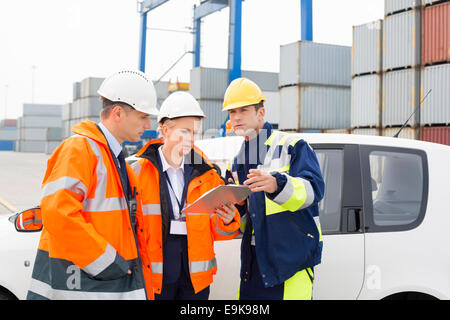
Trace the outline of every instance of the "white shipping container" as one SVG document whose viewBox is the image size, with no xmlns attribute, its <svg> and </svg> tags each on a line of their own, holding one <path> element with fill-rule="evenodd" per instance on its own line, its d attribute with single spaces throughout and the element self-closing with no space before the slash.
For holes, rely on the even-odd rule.
<svg viewBox="0 0 450 320">
<path fill-rule="evenodd" d="M 91 77 L 84 79 L 81 82 L 81 94 L 80 98 L 95 96 L 99 97 L 97 92 L 101 85 L 104 80 L 104 78 L 100 78 Z"/>
<path fill-rule="evenodd" d="M 322 87 L 324 86 L 292 86 L 280 88 L 280 119 L 279 130 L 296 131 L 307 129 L 335 129 L 350 128 L 350 88 Z"/>
<path fill-rule="evenodd" d="M 26 127 L 20 129 L 19 139 L 22 140 L 28 140 L 43 141 L 47 140 L 47 129 L 49 128 L 26 128 Z"/>
<path fill-rule="evenodd" d="M 103 107 L 103 102 L 98 98 L 100 97 L 85 97 L 87 98 L 82 98 L 78 101 L 80 101 L 80 109 L 79 118 L 94 117 L 99 117 L 101 111 Z"/>
<path fill-rule="evenodd" d="M 61 127 L 62 123 L 61 117 L 41 116 L 24 116 L 21 121 L 22 123 L 22 128 L 36 128 L 57 127 Z"/>
<path fill-rule="evenodd" d="M 280 66 L 279 85 L 280 87 L 300 84 L 304 85 L 308 84 L 334 86 L 351 86 L 351 47 L 316 43 L 305 41 L 300 41 L 281 46 L 280 51 Z"/>
<path fill-rule="evenodd" d="M 62 106 L 60 105 L 46 104 L 23 104 L 23 115 L 26 116 L 59 116 L 59 118 L 62 114 Z"/>
<path fill-rule="evenodd" d="M 370 75 L 366 75 L 353 78 L 351 90 L 351 128 L 364 127 L 376 127 L 380 126 L 380 117 L 382 96 L 381 83 L 382 76 L 378 74 L 374 74 Z"/>
<path fill-rule="evenodd" d="M 408 139 L 412 139 L 412 140 L 416 139 L 416 129 L 410 127 L 407 127 L 403 128 L 399 135 L 399 138 Z M 383 136 L 389 137 L 393 137 L 399 132 L 400 128 L 396 127 L 398 128 L 383 128 Z"/>
<path fill-rule="evenodd" d="M 383 75 L 383 94 L 382 117 L 382 123 L 383 127 L 388 126 L 394 126 L 403 125 L 412 114 L 414 110 L 420 103 L 420 73 L 418 69 L 406 69 L 403 70 L 388 72 Z M 411 118 L 408 124 L 414 126 L 418 120 L 419 113 L 417 111 L 416 115 Z"/>
<path fill-rule="evenodd" d="M 387 15 L 406 10 L 414 8 L 420 6 L 422 0 L 385 0 L 385 13 L 386 17 Z"/>
<path fill-rule="evenodd" d="M 242 73 L 242 77 L 248 78 L 249 79 L 256 83 L 260 88 L 263 91 L 271 92 L 278 91 L 279 78 L 279 74 L 277 73 L 270 72 L 252 71 L 243 70 Z"/>
<path fill-rule="evenodd" d="M 220 128 L 225 122 L 227 118 L 228 114 L 227 112 L 222 111 L 223 100 L 198 100 L 200 106 L 207 118 L 202 121 L 202 126 L 201 131 L 205 134 L 208 130 L 210 135 L 214 135 L 214 132 L 218 132 Z"/>
<path fill-rule="evenodd" d="M 421 19 L 420 10 L 412 10 L 386 17 L 383 26 L 383 71 L 392 70 L 397 68 L 410 67 L 414 67 L 420 65 L 421 61 Z"/>
<path fill-rule="evenodd" d="M 49 141 L 61 141 L 62 139 L 62 128 L 46 128 L 46 140 Z"/>
<path fill-rule="evenodd" d="M 438 2 L 442 2 L 442 0 L 422 0 L 422 4 L 424 5 L 428 5 Z"/>
<path fill-rule="evenodd" d="M 48 154 L 52 154 L 55 150 L 61 143 L 61 141 L 47 141 L 45 145 L 45 153 Z"/>
<path fill-rule="evenodd" d="M 39 153 L 45 153 L 46 147 L 46 141 L 42 141 L 24 140 L 17 140 L 20 141 L 18 145 L 19 145 L 18 151 L 20 152 Z"/>
<path fill-rule="evenodd" d="M 190 75 L 190 88 L 189 92 L 197 99 L 204 100 L 223 100 L 225 92 L 228 86 L 228 70 L 223 69 L 198 67 L 192 69 Z M 253 81 L 260 87 L 262 91 L 278 91 L 278 74 L 276 73 L 255 71 L 250 71 L 242 70 L 242 76 Z"/>
<path fill-rule="evenodd" d="M 73 102 L 81 97 L 81 82 L 74 82 L 73 85 Z"/>
<path fill-rule="evenodd" d="M 63 120 L 62 123 L 62 139 L 66 139 L 68 137 L 72 134 L 71 131 L 70 124 L 69 120 Z"/>
<path fill-rule="evenodd" d="M 5 130 L 1 129 L 0 132 L 0 140 L 4 141 L 13 140 L 17 140 L 18 138 L 18 130 Z"/>
<path fill-rule="evenodd" d="M 73 101 L 73 102 L 70 109 L 70 116 L 69 120 L 73 119 L 77 119 L 81 117 L 82 109 L 82 104 L 81 99 L 80 99 Z"/>
<path fill-rule="evenodd" d="M 79 119 L 78 119 L 77 123 L 80 122 L 88 120 L 91 121 L 98 123 L 100 122 L 100 118 L 99 116 L 95 117 L 96 116 L 90 116 L 92 117 L 87 117 Z"/>
<path fill-rule="evenodd" d="M 223 99 L 227 87 L 228 79 L 227 71 L 223 69 L 197 67 L 192 69 L 190 73 L 190 93 L 197 99 L 207 100 L 216 99 Z"/>
<path fill-rule="evenodd" d="M 67 104 L 62 105 L 62 112 L 61 117 L 62 121 L 67 120 L 69 120 L 71 115 L 70 113 L 71 111 L 71 103 L 67 103 Z"/>
<path fill-rule="evenodd" d="M 379 72 L 382 70 L 382 19 L 369 23 L 353 27 L 352 65 L 352 75 L 359 75 L 368 73 Z"/>
<path fill-rule="evenodd" d="M 168 84 L 170 84 L 166 81 L 161 81 L 157 83 L 155 80 L 154 84 L 158 100 L 163 100 L 167 98 L 169 94 L 168 89 Z"/>
<path fill-rule="evenodd" d="M 365 135 L 374 136 L 378 136 L 378 128 L 354 128 L 356 129 L 352 129 L 352 134 L 359 135 Z"/>
<path fill-rule="evenodd" d="M 423 102 L 421 109 L 421 125 L 432 124 L 443 124 L 450 125 L 450 64 L 443 64 L 434 66 L 426 67 L 422 69 L 422 75 L 421 102 L 431 88 L 432 91 Z"/>
<path fill-rule="evenodd" d="M 266 99 L 265 106 L 265 121 L 270 122 L 268 123 L 279 125 L 280 113 L 280 101 L 279 92 L 277 91 L 275 92 L 263 92 L 264 95 Z"/>
</svg>

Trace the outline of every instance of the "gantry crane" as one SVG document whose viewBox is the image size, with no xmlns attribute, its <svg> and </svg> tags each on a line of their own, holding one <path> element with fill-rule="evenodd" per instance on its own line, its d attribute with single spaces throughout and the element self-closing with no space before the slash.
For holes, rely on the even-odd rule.
<svg viewBox="0 0 450 320">
<path fill-rule="evenodd" d="M 200 66 L 201 23 L 201 19 L 215 12 L 227 7 L 230 7 L 229 35 L 228 64 L 228 80 L 230 82 L 237 78 L 241 77 L 241 58 L 242 50 L 241 46 L 242 32 L 242 4 L 243 0 L 201 0 L 200 5 L 194 7 L 193 23 L 194 27 L 193 54 L 193 66 L 196 67 Z M 145 70 L 146 44 L 147 20 L 147 14 L 152 10 L 169 1 L 170 0 L 146 0 L 138 2 L 138 11 L 141 18 L 141 22 L 139 62 L 139 69 L 144 72 Z M 301 0 L 301 40 L 313 41 L 313 37 L 312 0 Z"/>
</svg>

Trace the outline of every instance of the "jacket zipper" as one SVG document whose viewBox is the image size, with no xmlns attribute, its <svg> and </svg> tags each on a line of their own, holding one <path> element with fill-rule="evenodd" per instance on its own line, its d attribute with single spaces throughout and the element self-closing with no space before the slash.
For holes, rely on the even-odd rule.
<svg viewBox="0 0 450 320">
<path fill-rule="evenodd" d="M 289 218 L 289 222 L 297 229 L 307 236 L 308 237 L 312 239 L 314 239 L 314 236 L 310 233 L 306 231 L 297 224 L 293 219 Z"/>
</svg>

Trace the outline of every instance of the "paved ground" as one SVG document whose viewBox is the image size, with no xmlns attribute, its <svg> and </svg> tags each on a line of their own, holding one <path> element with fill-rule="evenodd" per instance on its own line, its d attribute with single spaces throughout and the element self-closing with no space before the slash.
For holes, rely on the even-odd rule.
<svg viewBox="0 0 450 320">
<path fill-rule="evenodd" d="M 0 213 L 9 213 L 12 209 L 23 210 L 38 204 L 40 199 L 40 188 L 45 172 L 47 162 L 49 155 L 38 153 L 22 153 L 2 151 L 0 153 Z"/>
</svg>

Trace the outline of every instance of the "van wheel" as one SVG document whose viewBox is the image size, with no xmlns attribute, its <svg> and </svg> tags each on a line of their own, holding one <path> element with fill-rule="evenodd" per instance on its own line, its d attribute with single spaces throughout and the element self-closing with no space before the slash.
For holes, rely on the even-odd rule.
<svg viewBox="0 0 450 320">
<path fill-rule="evenodd" d="M 0 301 L 7 300 L 18 300 L 14 295 L 7 290 L 1 287 L 0 288 Z"/>
<path fill-rule="evenodd" d="M 400 292 L 402 293 L 397 293 L 387 297 L 386 297 L 381 300 L 438 300 L 438 299 L 430 295 L 424 293 L 416 292 Z"/>
</svg>

